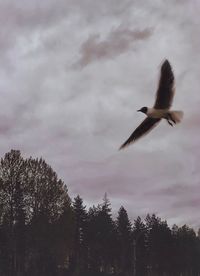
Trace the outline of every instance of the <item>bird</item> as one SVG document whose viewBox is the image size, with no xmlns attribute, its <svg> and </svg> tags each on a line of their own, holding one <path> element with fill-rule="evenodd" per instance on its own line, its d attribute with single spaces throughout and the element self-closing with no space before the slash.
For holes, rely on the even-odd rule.
<svg viewBox="0 0 200 276">
<path fill-rule="evenodd" d="M 143 121 L 133 132 L 127 140 L 120 146 L 119 150 L 123 149 L 133 143 L 140 138 L 145 135 L 149 133 L 152 129 L 156 127 L 162 119 L 165 119 L 170 126 L 174 126 L 175 124 L 180 123 L 183 117 L 183 111 L 177 110 L 170 110 L 174 96 L 175 90 L 175 80 L 172 68 L 168 60 L 165 59 L 161 66 L 159 83 L 157 89 L 155 102 L 153 107 L 151 108 L 145 106 L 136 111 L 144 113 L 147 117 Z"/>
</svg>

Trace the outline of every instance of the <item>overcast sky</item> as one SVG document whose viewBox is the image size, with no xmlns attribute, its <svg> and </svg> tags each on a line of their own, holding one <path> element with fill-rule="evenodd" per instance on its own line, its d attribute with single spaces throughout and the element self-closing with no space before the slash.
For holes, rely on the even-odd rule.
<svg viewBox="0 0 200 276">
<path fill-rule="evenodd" d="M 19 149 L 24 157 L 43 157 L 66 183 L 71 197 L 80 194 L 88 206 L 101 202 L 106 191 L 115 213 L 122 204 L 126 208 L 132 220 L 138 215 L 143 217 L 153 212 L 170 223 L 187 224 L 197 229 L 200 225 L 200 139 L 200 37 L 199 33 L 200 23 L 200 0 L 171 0 L 167 1 L 157 0 L 63 0 L 7 1 L 0 0 L 0 91 L 1 95 L 0 108 L 0 152 L 1 156 L 12 149 Z M 173 108 L 183 110 L 185 114 L 183 122 L 173 128 L 164 121 L 148 135 L 123 151 L 118 151 L 119 147 L 144 118 L 144 114 L 136 112 L 141 106 L 152 106 L 158 82 L 160 66 L 165 58 L 169 60 L 173 68 L 176 80 L 176 92 Z"/>
</svg>

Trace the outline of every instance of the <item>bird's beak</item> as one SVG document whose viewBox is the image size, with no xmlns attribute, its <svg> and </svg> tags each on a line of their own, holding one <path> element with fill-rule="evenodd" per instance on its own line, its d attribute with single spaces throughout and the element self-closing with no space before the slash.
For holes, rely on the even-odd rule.
<svg viewBox="0 0 200 276">
<path fill-rule="evenodd" d="M 136 111 L 138 112 L 142 111 L 140 110 L 140 109 Z"/>
</svg>

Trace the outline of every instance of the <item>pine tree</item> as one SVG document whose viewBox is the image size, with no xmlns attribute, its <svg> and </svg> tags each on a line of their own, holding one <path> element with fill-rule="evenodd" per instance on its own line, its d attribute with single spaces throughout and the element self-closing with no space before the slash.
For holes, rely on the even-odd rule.
<svg viewBox="0 0 200 276">
<path fill-rule="evenodd" d="M 119 272 L 123 273 L 123 275 L 129 275 L 132 269 L 132 257 L 133 253 L 132 248 L 132 242 L 133 244 L 132 235 L 131 224 L 126 210 L 125 210 L 123 206 L 119 209 L 117 220 L 116 223 L 117 227 L 117 231 L 119 247 Z"/>
<path fill-rule="evenodd" d="M 83 205 L 83 201 L 82 199 L 78 194 L 78 196 L 74 198 L 73 204 L 74 222 L 74 255 L 73 259 L 74 263 L 74 266 L 76 270 L 76 274 L 79 275 L 85 270 L 86 270 L 87 264 L 87 254 L 88 256 L 87 247 L 86 231 L 87 225 L 87 217 L 86 206 Z"/>
<path fill-rule="evenodd" d="M 63 206 L 63 210 L 61 215 L 59 219 L 54 225 L 54 232 L 56 237 L 55 242 L 55 246 L 54 244 L 56 259 L 57 257 L 58 270 L 61 275 L 66 273 L 70 268 L 70 263 L 71 257 L 73 254 L 73 241 L 74 235 L 75 225 L 72 207 L 71 204 L 71 200 L 67 199 L 65 205 Z"/>
<path fill-rule="evenodd" d="M 199 265 L 199 261 L 197 258 L 198 254 L 197 241 L 196 235 L 193 229 L 187 226 L 188 225 L 183 225 L 182 227 L 178 228 L 177 237 L 177 252 L 178 254 L 177 259 L 178 269 L 177 269 L 179 273 L 185 273 L 186 275 L 195 274 L 197 269 Z"/>
<path fill-rule="evenodd" d="M 101 249 L 100 251 L 101 246 L 99 240 L 99 233 L 100 235 L 98 216 L 101 209 L 101 208 L 99 205 L 98 207 L 92 206 L 94 207 L 90 207 L 88 213 L 88 227 L 87 231 L 88 251 L 88 269 L 89 273 L 92 273 L 89 275 L 94 275 L 100 271 L 101 261 Z"/>
<path fill-rule="evenodd" d="M 148 255 L 148 266 L 150 270 L 151 271 L 155 274 L 159 274 L 163 272 L 165 273 L 170 272 L 171 266 L 171 252 L 172 242 L 171 231 L 168 226 L 166 221 L 161 221 L 161 219 L 153 214 L 152 216 L 148 215 L 147 214 L 146 220 L 146 224 L 148 232 L 148 241 L 147 245 Z"/>
<path fill-rule="evenodd" d="M 88 263 L 90 275 L 98 275 L 98 273 L 114 273 L 117 269 L 117 255 L 118 257 L 117 250 L 118 250 L 117 243 L 117 232 L 115 224 L 111 216 L 111 205 L 108 198 L 106 194 L 103 199 L 103 203 L 98 205 L 97 207 L 94 206 L 88 210 L 88 244 L 89 248 L 88 249 L 89 255 Z"/>
<path fill-rule="evenodd" d="M 140 216 L 139 215 L 135 221 L 134 219 L 133 230 L 133 262 L 134 260 L 133 266 L 135 275 L 145 275 L 145 274 L 147 270 L 147 255 L 146 246 L 147 230 Z"/>
<path fill-rule="evenodd" d="M 107 196 L 107 194 L 105 194 L 103 199 L 103 203 L 98 207 L 98 212 L 97 219 L 96 221 L 98 226 L 97 233 L 97 239 L 99 242 L 99 253 L 101 258 L 100 269 L 101 272 L 108 273 L 115 270 L 115 261 L 117 257 L 117 233 L 115 224 L 112 218 L 111 209 L 111 205 L 109 200 Z"/>
</svg>

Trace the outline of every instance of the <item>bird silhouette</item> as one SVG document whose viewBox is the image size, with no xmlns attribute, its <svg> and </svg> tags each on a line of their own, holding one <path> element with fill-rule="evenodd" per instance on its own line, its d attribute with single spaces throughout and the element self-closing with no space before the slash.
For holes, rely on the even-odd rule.
<svg viewBox="0 0 200 276">
<path fill-rule="evenodd" d="M 151 108 L 147 107 L 143 107 L 136 111 L 146 114 L 147 118 L 145 118 L 143 122 L 139 125 L 125 142 L 121 145 L 120 149 L 123 149 L 137 140 L 151 131 L 155 127 L 156 127 L 161 120 L 164 119 L 167 121 L 170 126 L 172 126 L 180 122 L 183 116 L 183 112 L 178 110 L 170 110 L 172 103 L 175 91 L 174 82 L 174 75 L 170 64 L 168 60 L 165 60 L 161 66 L 161 70 L 159 83 L 156 95 L 156 99 L 153 107 Z"/>
</svg>

